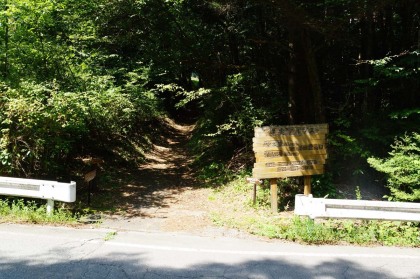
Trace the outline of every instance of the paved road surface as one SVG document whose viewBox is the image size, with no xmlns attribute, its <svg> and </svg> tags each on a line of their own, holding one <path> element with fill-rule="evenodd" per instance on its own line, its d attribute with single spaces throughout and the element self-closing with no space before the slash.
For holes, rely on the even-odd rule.
<svg viewBox="0 0 420 279">
<path fill-rule="evenodd" d="M 378 247 L 324 246 L 320 247 L 262 241 L 252 239 L 216 238 L 180 234 L 120 231 L 114 236 L 111 230 L 99 229 L 71 229 L 67 228 L 0 224 L 0 278 L 135 278 L 306 278 L 420 278 L 420 249 L 409 249 Z"/>
</svg>

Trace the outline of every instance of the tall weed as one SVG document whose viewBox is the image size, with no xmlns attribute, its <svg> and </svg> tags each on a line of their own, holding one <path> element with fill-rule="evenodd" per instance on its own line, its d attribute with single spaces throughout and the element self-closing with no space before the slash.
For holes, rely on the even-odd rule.
<svg viewBox="0 0 420 279">
<path fill-rule="evenodd" d="M 66 224 L 73 224 L 77 222 L 77 215 L 72 214 L 69 210 L 58 208 L 51 214 L 47 214 L 45 204 L 40 204 L 35 201 L 31 200 L 19 199 L 0 199 L 0 217 L 2 221 L 24 222 L 35 223 L 43 223 Z"/>
</svg>

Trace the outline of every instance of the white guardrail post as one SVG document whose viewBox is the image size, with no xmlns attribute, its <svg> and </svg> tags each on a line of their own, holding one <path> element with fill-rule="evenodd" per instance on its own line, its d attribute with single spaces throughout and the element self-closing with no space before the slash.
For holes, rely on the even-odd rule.
<svg viewBox="0 0 420 279">
<path fill-rule="evenodd" d="M 313 219 L 318 218 L 331 218 L 354 219 L 390 220 L 399 221 L 413 221 L 420 222 L 420 203 L 398 202 L 377 201 L 355 200 L 328 199 L 322 198 L 313 198 L 312 195 L 307 196 L 299 194 L 295 196 L 295 208 L 294 213 L 297 215 L 308 216 Z"/>
<path fill-rule="evenodd" d="M 76 182 L 65 183 L 53 181 L 31 179 L 27 179 L 7 177 L 0 177 L 0 195 L 15 196 L 36 198 L 45 199 L 47 200 L 47 213 L 52 215 L 54 208 L 54 201 L 73 202 L 76 200 Z"/>
</svg>

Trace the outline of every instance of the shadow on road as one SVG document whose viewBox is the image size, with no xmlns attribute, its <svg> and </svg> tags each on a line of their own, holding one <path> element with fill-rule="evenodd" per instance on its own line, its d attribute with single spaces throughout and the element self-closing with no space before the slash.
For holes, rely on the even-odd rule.
<svg viewBox="0 0 420 279">
<path fill-rule="evenodd" d="M 416 249 L 386 248 L 354 248 L 345 246 L 337 247 L 315 247 L 234 239 L 230 238 L 200 237 L 182 234 L 122 232 L 118 234 L 111 230 L 79 229 L 67 229 L 52 227 L 35 227 L 3 224 L 0 228 L 0 279 L 74 278 L 225 278 L 359 278 L 420 278 L 420 271 L 418 267 L 419 255 Z"/>
<path fill-rule="evenodd" d="M 168 267 L 163 260 L 157 264 L 148 263 L 146 252 L 142 255 L 135 254 L 110 254 L 105 258 L 94 258 L 75 260 L 51 259 L 52 263 L 40 263 L 35 257 L 32 261 L 24 260 L 12 260 L 0 255 L 0 278 L 4 279 L 45 278 L 146 278 L 226 278 L 310 278 L 405 278 L 368 269 L 349 260 L 324 261 L 315 265 L 310 264 L 311 258 L 301 258 L 302 264 L 295 264 L 283 259 L 274 260 L 270 259 L 253 260 L 237 262 L 232 255 L 232 264 L 217 263 L 217 261 L 188 266 L 183 266 L 183 259 L 176 258 L 176 254 Z"/>
</svg>

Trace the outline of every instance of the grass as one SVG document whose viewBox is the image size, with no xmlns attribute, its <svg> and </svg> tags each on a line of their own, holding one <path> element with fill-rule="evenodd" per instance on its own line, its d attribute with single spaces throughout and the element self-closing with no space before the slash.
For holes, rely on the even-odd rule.
<svg viewBox="0 0 420 279">
<path fill-rule="evenodd" d="M 420 247 L 420 231 L 419 223 L 411 222 L 343 220 L 312 220 L 306 217 L 295 216 L 291 211 L 285 211 L 275 214 L 270 211 L 268 190 L 260 187 L 257 194 L 257 204 L 253 206 L 251 195 L 252 185 L 246 183 L 244 177 L 238 177 L 232 181 L 214 190 L 212 200 L 220 202 L 224 205 L 216 205 L 211 217 L 215 224 L 245 231 L 257 235 L 271 238 L 280 239 L 309 244 L 344 244 L 401 246 L 414 247 Z M 288 207 L 283 204 L 282 208 Z"/>
<path fill-rule="evenodd" d="M 117 236 L 117 232 L 115 231 L 110 231 L 112 232 L 109 232 L 105 235 L 104 240 L 104 241 L 108 241 L 113 239 Z"/>
<path fill-rule="evenodd" d="M 61 208 L 56 208 L 53 214 L 46 214 L 46 204 L 40 204 L 33 200 L 27 200 L 19 198 L 20 199 L 0 199 L 0 220 L 4 222 L 16 222 L 29 223 L 52 224 L 66 224 L 64 225 L 77 224 L 78 216 L 73 214 L 70 210 Z"/>
</svg>

